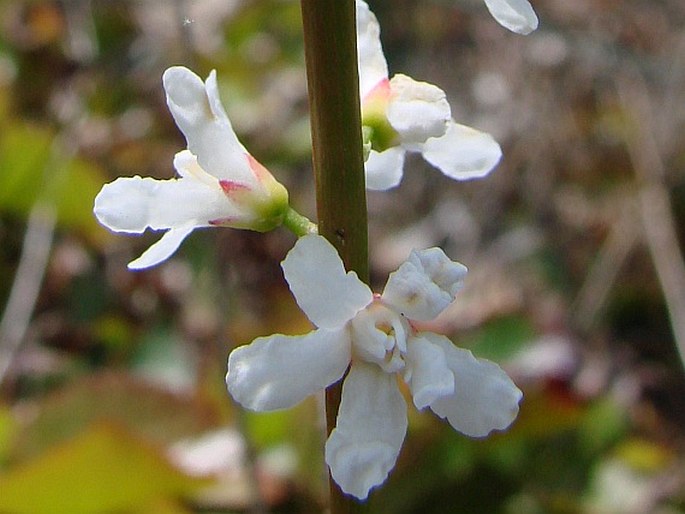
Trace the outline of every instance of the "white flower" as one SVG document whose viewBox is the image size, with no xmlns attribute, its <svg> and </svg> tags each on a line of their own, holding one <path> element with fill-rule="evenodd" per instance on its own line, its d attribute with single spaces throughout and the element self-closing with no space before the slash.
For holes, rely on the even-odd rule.
<svg viewBox="0 0 685 514">
<path fill-rule="evenodd" d="M 180 178 L 161 180 L 140 176 L 120 178 L 104 186 L 95 199 L 94 212 L 101 224 L 116 232 L 138 234 L 148 229 L 166 231 L 160 240 L 127 266 L 132 269 L 141 269 L 155 265 L 171 256 L 194 228 L 224 226 L 262 231 L 270 230 L 281 224 L 288 209 L 288 195 L 286 189 L 258 162 L 249 154 L 237 138 L 220 100 L 215 71 L 211 72 L 205 83 L 191 71 L 183 67 L 172 67 L 164 72 L 163 81 L 168 105 L 177 125 L 185 136 L 188 148 L 176 154 L 173 164 Z"/>
<path fill-rule="evenodd" d="M 533 9 L 528 0 L 485 0 L 486 5 L 492 16 L 504 27 L 514 32 L 525 35 L 530 33 L 538 27 L 538 19 Z"/>
<path fill-rule="evenodd" d="M 401 180 L 406 151 L 420 152 L 427 161 L 452 179 L 465 180 L 485 176 L 494 168 L 501 158 L 501 150 L 497 142 L 488 134 L 456 123 L 451 117 L 451 109 L 442 90 L 431 84 L 416 81 L 404 75 L 398 74 L 389 79 L 387 65 L 380 42 L 380 29 L 377 19 L 364 1 L 356 0 L 360 90 L 362 109 L 362 122 L 366 141 L 371 143 L 371 150 L 365 165 L 367 188 L 373 190 L 384 190 L 397 186 Z"/>
<path fill-rule="evenodd" d="M 438 248 L 412 252 L 408 260 L 390 277 L 382 295 L 374 295 L 353 271 L 346 273 L 335 249 L 321 236 L 309 235 L 299 239 L 282 264 L 286 280 L 300 307 L 318 329 L 301 336 L 274 335 L 260 338 L 232 352 L 228 359 L 227 386 L 234 399 L 250 410 L 263 411 L 289 408 L 308 396 L 338 381 L 350 367 L 343 386 L 341 403 L 336 426 L 326 443 L 325 456 L 332 475 L 343 491 L 360 499 L 366 498 L 370 490 L 384 481 L 397 460 L 407 427 L 406 404 L 396 382 L 396 373 L 408 384 L 417 409 L 428 407 L 462 433 L 474 437 L 484 437 L 492 431 L 506 429 L 516 416 L 522 394 L 500 367 L 493 363 L 473 356 L 470 351 L 455 347 L 445 336 L 417 330 L 413 322 L 433 319 L 449 305 L 462 285 L 467 270 L 464 266 L 451 260 Z"/>
</svg>

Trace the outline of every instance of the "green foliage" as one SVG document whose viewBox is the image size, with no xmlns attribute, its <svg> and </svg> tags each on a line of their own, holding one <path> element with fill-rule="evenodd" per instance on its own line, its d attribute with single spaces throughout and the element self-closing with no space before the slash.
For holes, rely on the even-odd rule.
<svg viewBox="0 0 685 514">
<path fill-rule="evenodd" d="M 479 357 L 499 362 L 504 362 L 523 349 L 536 335 L 529 319 L 523 316 L 513 315 L 494 319 L 483 325 L 471 339 L 466 339 L 462 344 L 470 349 Z"/>
<path fill-rule="evenodd" d="M 625 436 L 628 430 L 628 421 L 625 411 L 609 398 L 600 398 L 589 406 L 579 426 L 579 439 L 585 454 L 591 456 L 605 450 Z"/>
<path fill-rule="evenodd" d="M 245 417 L 246 423 L 246 428 L 253 442 L 257 447 L 266 448 L 277 445 L 289 440 L 292 433 L 293 424 L 297 418 L 294 410 L 263 413 L 246 413 Z"/>
<path fill-rule="evenodd" d="M 84 234 L 98 239 L 102 239 L 102 233 L 92 215 L 92 203 L 97 193 L 105 180 L 104 175 L 95 165 L 84 160 L 64 155 L 65 149 L 51 130 L 34 124 L 7 121 L 4 125 L 0 134 L 0 211 L 24 217 L 38 200 L 57 207 L 58 222 L 66 227 L 79 230 Z"/>
</svg>

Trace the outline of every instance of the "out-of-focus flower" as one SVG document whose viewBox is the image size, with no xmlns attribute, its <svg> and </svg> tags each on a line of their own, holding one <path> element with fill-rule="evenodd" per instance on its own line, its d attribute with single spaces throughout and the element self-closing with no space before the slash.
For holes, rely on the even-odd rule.
<svg viewBox="0 0 685 514">
<path fill-rule="evenodd" d="M 492 16 L 504 27 L 516 33 L 525 35 L 530 33 L 538 27 L 538 18 L 528 0 L 485 0 L 485 3 Z"/>
<path fill-rule="evenodd" d="M 382 483 L 396 462 L 407 428 L 406 405 L 395 380 L 398 373 L 408 385 L 417 409 L 428 407 L 462 433 L 474 437 L 484 437 L 492 431 L 506 429 L 517 415 L 521 392 L 501 368 L 492 362 L 474 357 L 470 351 L 456 347 L 445 336 L 417 329 L 415 322 L 431 320 L 448 306 L 462 286 L 467 268 L 451 260 L 438 248 L 412 252 L 408 260 L 390 276 L 382 295 L 374 295 L 354 272 L 346 272 L 336 250 L 321 236 L 309 235 L 299 239 L 282 264 L 285 276 L 299 306 L 318 329 L 301 336 L 274 335 L 260 338 L 232 352 L 228 360 L 227 386 L 234 399 L 251 410 L 266 411 L 288 408 L 340 379 L 347 369 L 336 426 L 326 443 L 325 456 L 332 475 L 343 491 L 360 499 L 366 498 L 370 489 Z"/>
<path fill-rule="evenodd" d="M 95 199 L 94 212 L 101 224 L 116 232 L 139 234 L 148 229 L 166 231 L 161 239 L 128 265 L 132 269 L 142 269 L 158 264 L 172 255 L 188 235 L 196 228 L 222 226 L 263 231 L 271 230 L 282 223 L 288 210 L 288 192 L 239 142 L 220 100 L 215 71 L 212 71 L 204 84 L 196 74 L 183 67 L 172 67 L 165 71 L 163 80 L 168 106 L 178 126 L 185 136 L 188 148 L 176 154 L 173 164 L 180 178 L 161 180 L 139 176 L 120 178 L 104 186 Z"/>
<path fill-rule="evenodd" d="M 365 165 L 368 190 L 385 190 L 398 185 L 402 177 L 406 151 L 420 152 L 426 160 L 449 177 L 458 180 L 463 180 L 481 177 L 489 173 L 500 160 L 501 150 L 497 142 L 488 134 L 457 123 L 451 117 L 451 111 L 444 92 L 436 86 L 398 74 L 389 79 L 387 65 L 380 42 L 380 29 L 377 19 L 364 1 L 356 0 L 360 90 L 365 141 L 371 148 Z"/>
</svg>

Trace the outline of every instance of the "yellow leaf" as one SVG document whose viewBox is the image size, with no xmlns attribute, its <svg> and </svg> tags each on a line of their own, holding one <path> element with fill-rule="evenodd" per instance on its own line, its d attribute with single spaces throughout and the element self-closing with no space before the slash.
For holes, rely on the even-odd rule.
<svg viewBox="0 0 685 514">
<path fill-rule="evenodd" d="M 24 465 L 11 469 L 0 477 L 0 512 L 25 513 L 36 514 L 62 512 L 72 514 L 106 512 L 143 512 L 145 506 L 160 501 L 184 496 L 208 484 L 207 480 L 188 477 L 172 466 L 159 451 L 113 424 L 100 423 L 92 426 L 76 438 L 49 450 L 36 459 Z"/>
</svg>

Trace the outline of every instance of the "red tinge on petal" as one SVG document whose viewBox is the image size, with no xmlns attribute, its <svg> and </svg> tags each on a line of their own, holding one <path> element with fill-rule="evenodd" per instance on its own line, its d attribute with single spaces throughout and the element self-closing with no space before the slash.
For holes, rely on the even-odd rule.
<svg viewBox="0 0 685 514">
<path fill-rule="evenodd" d="M 252 156 L 250 154 L 246 154 L 248 161 L 250 167 L 253 172 L 259 181 L 262 182 L 266 179 L 270 178 L 271 176 L 270 172 L 260 163 Z"/>
<path fill-rule="evenodd" d="M 234 191 L 240 191 L 249 190 L 249 187 L 243 184 L 238 183 L 233 181 L 223 179 L 218 181 L 224 193 L 230 196 Z"/>
<path fill-rule="evenodd" d="M 363 100 L 363 104 L 369 102 L 376 100 L 384 100 L 390 97 L 391 93 L 390 82 L 388 78 L 386 78 L 381 81 L 369 91 Z"/>
<path fill-rule="evenodd" d="M 228 217 L 226 218 L 221 218 L 213 220 L 208 221 L 209 225 L 216 226 L 221 226 L 232 225 L 236 222 L 237 218 L 234 218 Z"/>
</svg>

